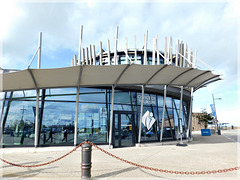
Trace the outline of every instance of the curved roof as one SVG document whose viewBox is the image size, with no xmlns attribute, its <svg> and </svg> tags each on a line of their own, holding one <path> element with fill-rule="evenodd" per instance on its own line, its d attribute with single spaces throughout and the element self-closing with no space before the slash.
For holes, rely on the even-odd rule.
<svg viewBox="0 0 240 180">
<path fill-rule="evenodd" d="M 197 89 L 209 83 L 220 80 L 220 75 L 216 75 L 209 71 L 190 68 L 184 68 L 171 65 L 149 65 L 127 64 L 120 65 L 98 66 L 93 65 L 75 66 L 63 68 L 49 69 L 28 69 L 16 72 L 0 74 L 0 78 L 2 81 L 0 90 L 6 92 L 4 91 L 24 90 L 35 89 L 50 88 L 73 87 L 83 86 L 84 87 L 98 86 L 127 85 L 168 85 L 190 87 Z"/>
</svg>

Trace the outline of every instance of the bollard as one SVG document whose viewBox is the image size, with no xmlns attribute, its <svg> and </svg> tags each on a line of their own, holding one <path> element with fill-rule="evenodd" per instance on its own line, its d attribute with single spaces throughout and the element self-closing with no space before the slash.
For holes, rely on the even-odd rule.
<svg viewBox="0 0 240 180">
<path fill-rule="evenodd" d="M 82 179 L 86 179 L 91 178 L 91 164 L 92 166 L 91 158 L 92 146 L 90 144 L 86 143 L 84 143 L 82 146 L 82 156 L 81 171 L 81 175 Z M 89 141 L 87 140 L 84 141 L 87 142 Z"/>
</svg>

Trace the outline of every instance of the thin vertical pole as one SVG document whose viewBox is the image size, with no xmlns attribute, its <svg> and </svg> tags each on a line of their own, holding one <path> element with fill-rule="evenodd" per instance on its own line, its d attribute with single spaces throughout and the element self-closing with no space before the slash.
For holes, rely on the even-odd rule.
<svg viewBox="0 0 240 180">
<path fill-rule="evenodd" d="M 135 47 L 134 51 L 135 59 L 135 63 L 137 63 L 137 52 L 136 39 L 136 34 L 134 37 L 134 42 L 135 46 L 133 47 Z"/>
<path fill-rule="evenodd" d="M 162 120 L 161 128 L 160 141 L 162 141 L 163 135 L 163 131 L 164 123 L 165 115 L 166 101 L 167 87 L 165 84 L 164 89 L 164 94 L 163 105 Z"/>
<path fill-rule="evenodd" d="M 189 133 L 190 135 L 189 131 L 192 132 L 190 129 L 191 124 L 192 120 L 192 113 L 193 99 L 193 88 L 191 88 L 191 93 L 190 97 L 191 95 L 190 101 L 189 114 L 188 123 L 187 134 L 187 138 L 189 138 Z M 191 138 L 191 135 L 190 136 Z"/>
<path fill-rule="evenodd" d="M 179 136 L 180 126 L 181 125 L 182 125 L 180 122 L 181 116 L 182 106 L 183 92 L 183 86 L 181 86 L 180 97 L 179 113 L 178 116 L 178 134 Z M 180 131 L 181 137 L 181 143 L 182 141 L 182 134 Z"/>
<path fill-rule="evenodd" d="M 115 41 L 114 55 L 114 65 L 118 65 L 117 54 L 117 50 L 118 36 L 118 25 L 116 28 Z"/>
<path fill-rule="evenodd" d="M 125 53 L 125 59 L 126 57 L 125 63 L 128 64 L 130 63 L 128 57 L 128 40 L 126 36 L 125 41 L 125 48 L 126 46 Z"/>
<path fill-rule="evenodd" d="M 178 52 L 179 54 L 179 40 L 177 40 L 176 47 L 176 54 L 175 65 L 178 66 L 179 62 L 179 57 L 178 59 L 179 55 Z"/>
<path fill-rule="evenodd" d="M 82 48 L 82 65 L 86 64 L 85 59 L 85 50 L 86 49 Z"/>
<path fill-rule="evenodd" d="M 86 47 L 86 65 L 90 64 L 87 62 L 89 62 L 89 58 L 88 54 L 89 56 L 88 47 Z"/>
<path fill-rule="evenodd" d="M 143 108 L 144 94 L 144 85 L 142 85 L 142 89 L 141 104 L 140 116 L 139 127 L 139 132 L 138 143 L 140 146 L 141 138 L 141 134 L 142 126 L 142 122 Z"/>
<path fill-rule="evenodd" d="M 157 55 L 157 65 L 161 64 L 160 63 L 160 59 L 159 55 L 160 57 L 159 50 L 159 37 L 157 34 L 156 41 Z"/>
<path fill-rule="evenodd" d="M 193 62 L 193 66 L 195 69 L 196 65 L 197 54 L 197 50 L 195 50 L 195 56 Z"/>
<path fill-rule="evenodd" d="M 78 63 L 77 62 L 77 57 L 78 56 L 74 55 L 74 58 L 73 63 L 75 67 Z"/>
<path fill-rule="evenodd" d="M 40 32 L 39 35 L 39 43 L 38 56 L 38 67 L 36 68 L 40 69 L 41 67 L 41 53 L 42 39 L 42 32 Z"/>
<path fill-rule="evenodd" d="M 92 65 L 92 47 L 93 46 L 89 45 L 89 64 Z"/>
<path fill-rule="evenodd" d="M 37 147 L 38 145 L 38 137 L 39 133 L 38 130 L 39 120 L 38 122 L 39 116 L 39 92 L 40 92 L 38 88 L 36 91 L 36 103 L 35 118 L 35 133 L 34 146 Z"/>
<path fill-rule="evenodd" d="M 102 65 L 102 42 L 100 40 L 99 45 L 100 58 L 99 61 L 100 61 L 100 65 Z"/>
<path fill-rule="evenodd" d="M 96 56 L 95 49 L 95 45 L 91 46 L 93 47 L 93 65 L 96 65 Z"/>
<path fill-rule="evenodd" d="M 169 63 L 172 64 L 172 38 L 170 35 L 169 44 L 169 56 L 168 54 L 169 58 L 167 59 L 169 59 Z"/>
<path fill-rule="evenodd" d="M 82 43 L 83 29 L 83 25 L 81 25 L 80 28 L 80 32 L 79 41 L 79 45 L 78 58 L 78 65 L 80 65 L 81 59 L 81 54 L 83 50 L 82 49 Z"/>
<path fill-rule="evenodd" d="M 144 65 L 147 65 L 147 47 L 148 35 L 148 31 L 146 31 L 146 34 L 144 36 Z"/>
<path fill-rule="evenodd" d="M 114 104 L 114 100 L 115 88 L 116 87 L 112 86 L 112 92 L 111 107 L 111 111 L 110 124 L 109 139 L 109 148 L 111 148 L 112 143 L 112 139 L 113 125 L 113 116 Z"/>
<path fill-rule="evenodd" d="M 155 52 L 156 44 L 156 40 L 157 39 L 153 38 L 153 45 L 152 58 L 152 65 L 155 65 Z"/>
<path fill-rule="evenodd" d="M 165 37 L 165 43 L 164 56 L 164 64 L 168 64 L 168 61 L 167 56 L 168 58 L 167 51 L 167 37 Z"/>
<path fill-rule="evenodd" d="M 74 135 L 74 146 L 78 145 L 77 144 L 77 140 L 78 128 L 78 120 L 79 106 L 79 87 L 77 87 L 76 97 L 76 101 L 75 114 L 75 120 Z"/>
<path fill-rule="evenodd" d="M 107 40 L 107 51 L 108 57 L 107 64 L 110 65 L 111 65 L 110 54 L 110 42 L 111 41 Z"/>
</svg>

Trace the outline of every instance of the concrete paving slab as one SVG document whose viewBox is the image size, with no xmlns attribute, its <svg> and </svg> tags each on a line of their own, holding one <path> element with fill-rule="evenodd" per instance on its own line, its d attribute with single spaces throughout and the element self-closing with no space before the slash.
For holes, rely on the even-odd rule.
<svg viewBox="0 0 240 180">
<path fill-rule="evenodd" d="M 201 137 L 200 132 L 193 132 L 193 141 L 188 143 L 188 147 L 182 147 L 176 146 L 176 143 L 171 145 L 159 143 L 144 144 L 140 147 L 134 147 L 110 149 L 106 146 L 99 146 L 102 148 L 115 155 L 135 163 L 154 168 L 177 171 L 208 171 L 228 168 L 239 167 L 239 143 L 235 137 L 239 137 L 239 132 L 235 130 L 231 130 L 227 131 L 222 131 L 222 135 L 202 136 Z M 153 171 L 134 166 L 118 160 L 106 154 L 95 148 L 93 148 L 92 155 L 92 179 L 240 179 L 239 170 L 230 172 L 202 175 L 183 175 L 166 173 Z M 81 179 L 81 152 L 79 148 L 78 150 L 59 161 L 48 165 L 36 168 L 24 168 L 11 166 L 5 163 L 1 163 L 1 175 L 3 179 Z M 45 147 L 43 148 L 6 148 L 0 150 L 1 157 L 12 162 L 22 164 L 38 164 L 50 161 L 63 155 L 73 149 L 73 147 Z"/>
</svg>

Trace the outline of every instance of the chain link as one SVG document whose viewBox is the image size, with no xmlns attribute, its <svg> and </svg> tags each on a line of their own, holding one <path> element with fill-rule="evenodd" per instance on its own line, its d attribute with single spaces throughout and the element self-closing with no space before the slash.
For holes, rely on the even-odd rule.
<svg viewBox="0 0 240 180">
<path fill-rule="evenodd" d="M 22 165 L 10 162 L 1 158 L 0 159 L 2 161 L 8 164 L 13 166 L 29 168 L 34 167 L 38 167 L 50 164 L 60 160 L 65 157 L 67 156 L 76 150 L 80 147 L 83 146 L 81 145 L 87 142 L 83 142 L 81 143 L 73 149 L 67 153 L 60 157 L 51 161 L 45 163 L 33 165 Z"/>
<path fill-rule="evenodd" d="M 153 171 L 156 171 L 166 173 L 174 174 L 189 175 L 197 175 L 212 174 L 221 173 L 230 171 L 239 170 L 240 168 L 240 167 L 237 167 L 225 169 L 216 170 L 208 171 L 179 171 L 167 170 L 155 168 L 150 167 L 142 165 L 135 163 L 132 162 L 119 157 L 101 148 L 95 144 L 89 141 L 86 143 L 88 143 L 93 146 L 99 150 L 112 157 L 124 162 L 132 165 L 135 166 L 146 169 Z"/>
</svg>

